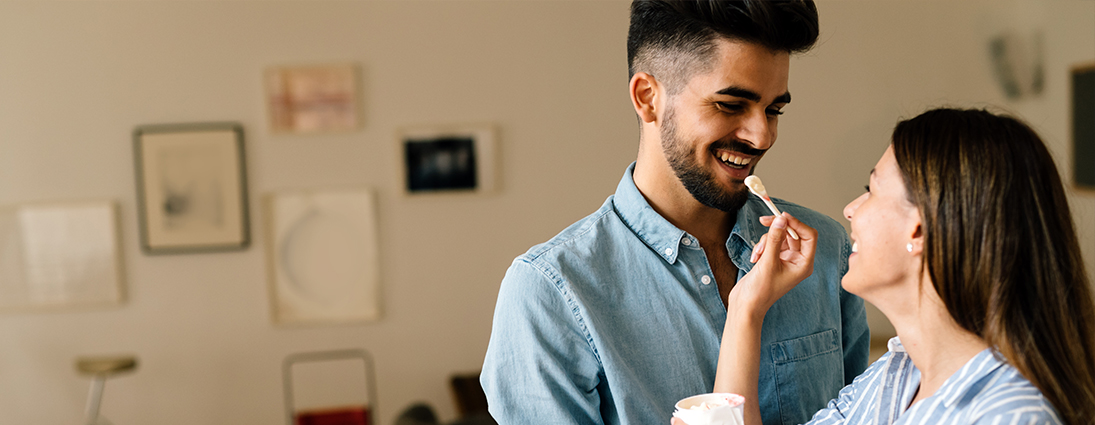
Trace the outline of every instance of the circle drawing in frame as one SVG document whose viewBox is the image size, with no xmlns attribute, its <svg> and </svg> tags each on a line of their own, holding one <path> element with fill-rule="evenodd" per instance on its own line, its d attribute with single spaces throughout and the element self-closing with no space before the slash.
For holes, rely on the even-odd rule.
<svg viewBox="0 0 1095 425">
<path fill-rule="evenodd" d="M 368 297 L 366 257 L 370 254 L 365 237 L 353 222 L 335 213 L 324 212 L 314 208 L 298 217 L 289 227 L 278 249 L 283 271 L 287 279 L 287 289 L 306 300 L 316 308 L 325 310 L 344 311 L 352 309 Z"/>
</svg>

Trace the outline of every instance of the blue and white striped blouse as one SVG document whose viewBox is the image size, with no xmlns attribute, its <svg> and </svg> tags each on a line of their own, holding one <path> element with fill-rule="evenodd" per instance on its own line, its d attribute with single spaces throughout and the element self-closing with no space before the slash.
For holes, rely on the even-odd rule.
<svg viewBox="0 0 1095 425">
<path fill-rule="evenodd" d="M 1038 389 L 1010 365 L 997 358 L 991 349 L 986 349 L 975 356 L 946 381 L 932 396 L 922 400 L 906 410 L 920 385 L 920 374 L 896 336 L 888 342 L 889 351 L 840 392 L 837 399 L 830 401 L 826 408 L 815 414 L 809 424 L 821 425 L 828 424 L 882 425 L 897 424 L 982 424 L 986 425 L 1025 424 L 1062 424 L 1054 408 Z"/>
</svg>

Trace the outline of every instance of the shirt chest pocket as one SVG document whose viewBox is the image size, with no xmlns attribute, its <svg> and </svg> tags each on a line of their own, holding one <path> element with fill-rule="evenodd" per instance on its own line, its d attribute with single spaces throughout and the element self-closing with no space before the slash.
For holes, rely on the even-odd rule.
<svg viewBox="0 0 1095 425">
<path fill-rule="evenodd" d="M 776 385 L 779 401 L 780 419 L 783 424 L 800 424 L 806 422 L 830 400 L 836 397 L 844 382 L 842 347 L 838 333 L 834 330 L 829 330 L 793 339 L 776 342 L 770 345 L 770 353 L 774 364 Z"/>
</svg>

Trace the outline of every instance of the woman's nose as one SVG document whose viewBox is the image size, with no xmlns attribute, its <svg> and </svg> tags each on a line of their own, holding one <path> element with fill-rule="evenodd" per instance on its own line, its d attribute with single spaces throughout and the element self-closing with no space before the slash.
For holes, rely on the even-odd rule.
<svg viewBox="0 0 1095 425">
<path fill-rule="evenodd" d="M 868 194 L 864 193 L 846 205 L 843 211 L 844 217 L 850 221 L 854 213 L 858 207 L 863 201 Z"/>
</svg>

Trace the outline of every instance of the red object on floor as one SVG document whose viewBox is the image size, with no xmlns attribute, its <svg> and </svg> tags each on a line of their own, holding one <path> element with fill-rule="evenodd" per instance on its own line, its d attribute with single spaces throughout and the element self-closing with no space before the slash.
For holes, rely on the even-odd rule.
<svg viewBox="0 0 1095 425">
<path fill-rule="evenodd" d="M 370 417 L 368 407 L 364 406 L 354 406 L 352 407 L 329 409 L 318 411 L 311 411 L 301 412 L 296 414 L 296 425 L 370 425 Z"/>
</svg>

